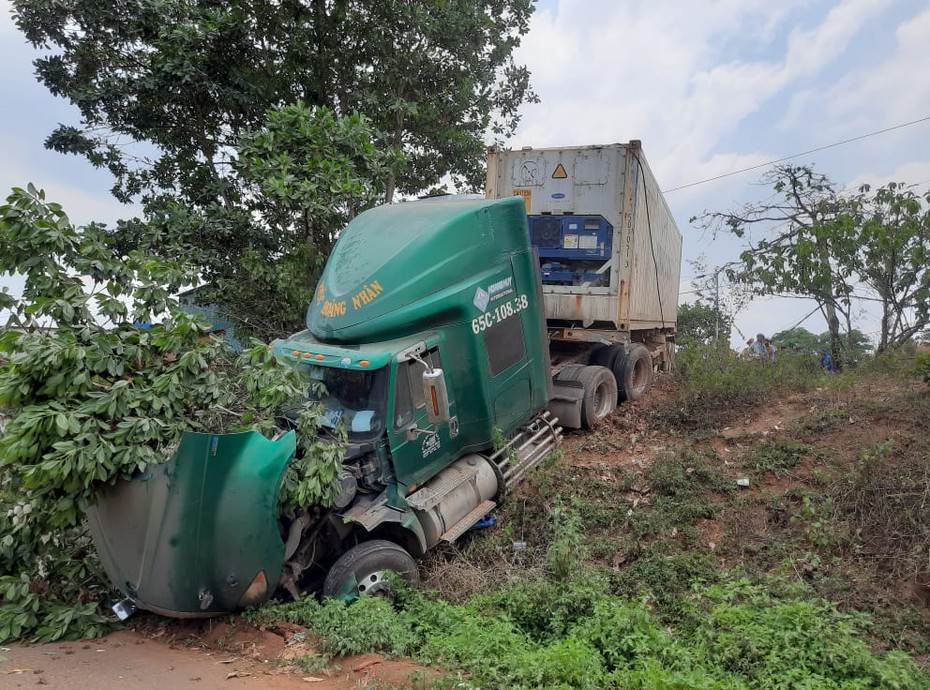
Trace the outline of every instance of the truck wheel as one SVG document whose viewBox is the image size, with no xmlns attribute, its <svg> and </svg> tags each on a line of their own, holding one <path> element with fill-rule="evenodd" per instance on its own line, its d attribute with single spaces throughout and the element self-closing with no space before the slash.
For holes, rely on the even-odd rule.
<svg viewBox="0 0 930 690">
<path fill-rule="evenodd" d="M 653 379 L 653 363 L 651 353 L 644 345 L 637 343 L 632 345 L 628 354 L 625 359 L 619 359 L 615 366 L 614 372 L 617 379 L 621 400 L 632 401 L 640 399 L 651 387 Z"/>
<path fill-rule="evenodd" d="M 625 350 L 623 345 L 614 343 L 609 345 L 601 345 L 595 348 L 591 353 L 589 359 L 589 364 L 605 367 L 609 369 L 614 370 L 617 361 L 625 356 Z"/>
<path fill-rule="evenodd" d="M 582 428 L 591 429 L 596 423 L 610 414 L 616 407 L 618 394 L 616 379 L 610 370 L 601 366 L 584 366 L 577 374 L 576 380 L 582 383 L 584 390 L 581 411 Z"/>
<path fill-rule="evenodd" d="M 578 377 L 581 370 L 585 368 L 586 365 L 576 364 L 567 364 L 553 377 L 558 380 L 566 380 L 579 381 Z"/>
<path fill-rule="evenodd" d="M 327 575 L 323 587 L 323 596 L 353 600 L 362 595 L 380 596 L 392 600 L 394 596 L 387 573 L 395 573 L 414 587 L 419 584 L 419 577 L 415 561 L 409 553 L 397 544 L 384 540 L 372 540 L 354 546 L 341 556 L 332 567 Z"/>
</svg>

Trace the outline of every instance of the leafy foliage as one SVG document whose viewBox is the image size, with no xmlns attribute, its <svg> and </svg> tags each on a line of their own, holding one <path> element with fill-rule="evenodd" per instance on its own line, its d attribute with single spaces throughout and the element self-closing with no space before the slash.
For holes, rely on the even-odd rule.
<svg viewBox="0 0 930 690">
<path fill-rule="evenodd" d="M 781 350 L 787 350 L 799 352 L 814 353 L 823 350 L 830 351 L 830 333 L 826 332 L 816 335 L 800 326 L 779 332 L 772 336 L 771 341 Z M 853 362 L 864 359 L 873 349 L 873 345 L 867 336 L 858 329 L 854 328 L 847 333 L 841 333 L 841 347 L 846 361 Z"/>
<path fill-rule="evenodd" d="M 726 344 L 729 340 L 733 319 L 713 306 L 699 301 L 693 304 L 683 303 L 679 305 L 676 336 L 676 342 L 682 346 L 687 347 L 694 344 L 711 345 L 715 342 Z"/>
<path fill-rule="evenodd" d="M 117 179 L 115 194 L 124 199 L 161 190 L 179 189 L 181 199 L 198 203 L 220 199 L 230 203 L 239 190 L 231 153 L 244 133 L 260 127 L 269 108 L 303 99 L 310 107 L 324 107 L 345 116 L 355 112 L 367 114 L 384 137 L 378 147 L 403 148 L 409 162 L 397 185 L 405 192 L 421 191 L 448 174 L 478 185 L 486 131 L 505 137 L 516 127 L 520 103 L 533 98 L 526 69 L 514 63 L 513 52 L 526 32 L 533 7 L 529 0 L 486 0 L 482 2 L 366 2 L 345 0 L 329 3 L 161 3 L 135 2 L 121 6 L 103 2 L 52 5 L 34 0 L 15 1 L 15 23 L 34 46 L 53 50 L 36 61 L 38 79 L 54 93 L 68 98 L 80 109 L 80 126 L 60 125 L 47 141 L 52 149 L 86 156 L 95 165 L 109 168 Z M 126 151 L 120 139 L 151 144 Z"/>
<path fill-rule="evenodd" d="M 856 271 L 875 293 L 881 303 L 882 315 L 878 351 L 903 344 L 930 324 L 930 209 L 930 192 L 920 196 L 901 183 L 890 183 L 871 193 L 869 186 L 863 186 L 852 202 L 857 223 L 861 230 L 859 237 L 860 250 L 856 254 Z"/>
<path fill-rule="evenodd" d="M 624 600 L 605 591 L 594 579 L 581 576 L 567 582 L 543 580 L 510 586 L 491 597 L 480 598 L 465 606 L 452 605 L 415 591 L 405 594 L 397 610 L 380 599 L 364 598 L 347 609 L 341 602 L 306 600 L 249 613 L 252 622 L 267 623 L 283 620 L 303 625 L 324 637 L 327 650 L 350 652 L 377 651 L 391 655 L 409 655 L 459 674 L 455 687 L 560 688 L 570 689 L 688 687 L 740 689 L 753 688 L 813 687 L 824 688 L 876 687 L 925 688 L 927 680 L 908 657 L 901 652 L 873 653 L 865 640 L 868 621 L 864 616 L 839 613 L 834 606 L 816 598 L 776 597 L 766 588 L 732 576 L 720 585 L 695 585 L 692 597 L 706 624 L 692 629 L 669 629 L 658 620 L 646 600 Z M 551 628 L 552 613 L 561 625 Z"/>
<path fill-rule="evenodd" d="M 917 352 L 915 356 L 916 362 L 916 372 L 919 378 L 926 383 L 930 383 L 930 352 Z"/>
<path fill-rule="evenodd" d="M 261 344 L 237 356 L 219 337 L 208 334 L 208 325 L 181 311 L 171 294 L 192 278 L 191 270 L 181 263 L 168 263 L 135 251 L 123 257 L 114 253 L 100 227 L 74 228 L 59 205 L 45 201 L 44 194 L 31 186 L 26 190 L 16 189 L 0 209 L 0 271 L 18 271 L 26 277 L 22 299 L 3 296 L 11 319 L 0 337 L 0 410 L 7 419 L 0 443 L 0 518 L 4 526 L 0 552 L 4 605 L 0 620 L 0 640 L 27 634 L 43 640 L 98 632 L 103 620 L 95 608 L 102 591 L 83 519 L 83 510 L 94 500 L 99 488 L 170 457 L 184 431 L 220 432 L 249 429 L 274 434 L 278 409 L 303 398 L 306 384 L 295 369 L 279 365 Z M 311 440 L 300 463 L 291 466 L 285 498 L 319 502 L 332 497 L 331 482 L 340 465 L 341 447 L 323 449 Z M 306 404 L 299 409 L 298 426 L 312 440 L 316 422 L 314 410 Z M 154 322 L 149 330 L 139 325 L 142 321 Z"/>
<path fill-rule="evenodd" d="M 203 284 L 196 293 L 199 303 L 219 305 L 222 315 L 245 331 L 268 339 L 299 331 L 319 273 L 340 228 L 359 210 L 370 206 L 383 190 L 383 177 L 400 162 L 396 151 L 376 149 L 371 121 L 358 115 L 339 117 L 326 107 L 311 108 L 300 102 L 269 110 L 262 128 L 245 132 L 239 140 L 235 165 L 238 189 L 233 198 L 192 203 L 164 193 L 146 203 L 147 223 L 136 220 L 121 222 L 115 234 L 121 248 L 144 247 L 160 256 L 197 262 Z"/>
<path fill-rule="evenodd" d="M 534 7 L 531 0 L 336 2 L 150 2 L 143 0 L 117 5 L 101 1 L 51 4 L 37 0 L 15 0 L 14 19 L 29 42 L 47 52 L 35 62 L 37 78 L 54 94 L 68 98 L 80 112 L 79 124 L 60 125 L 45 142 L 49 148 L 86 157 L 92 165 L 108 169 L 116 180 L 112 191 L 121 201 L 142 200 L 148 221 L 158 221 L 163 231 L 181 239 L 186 258 L 197 263 L 211 289 L 208 297 L 251 333 L 267 339 L 296 331 L 318 271 L 335 234 L 352 215 L 378 198 L 392 200 L 396 191 L 415 195 L 449 177 L 469 190 L 480 187 L 486 138 L 500 139 L 515 131 L 522 102 L 534 100 L 527 70 L 512 59 Z M 142 247 L 151 227 L 149 222 L 127 222 L 118 232 L 126 248 Z"/>
</svg>

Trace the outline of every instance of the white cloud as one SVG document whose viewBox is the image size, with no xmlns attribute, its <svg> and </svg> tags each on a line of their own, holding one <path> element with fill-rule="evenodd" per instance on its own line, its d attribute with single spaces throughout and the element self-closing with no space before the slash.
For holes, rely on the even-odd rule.
<svg viewBox="0 0 930 690">
<path fill-rule="evenodd" d="M 918 76 L 930 71 L 930 11 L 915 5 L 910 17 L 897 28 L 889 18 L 906 15 L 908 3 L 902 0 L 857 0 L 781 2 L 730 0 L 702 3 L 561 0 L 557 11 L 537 13 L 518 57 L 529 65 L 542 104 L 525 108 L 524 120 L 512 145 L 552 146 L 604 143 L 641 139 L 658 181 L 666 189 L 740 170 L 930 113 L 925 96 L 930 84 Z M 770 191 L 754 186 L 765 168 L 667 194 L 685 238 L 684 260 L 705 254 L 711 266 L 737 258 L 740 244 L 732 238 L 712 239 L 686 222 L 704 209 L 723 210 L 766 197 Z M 930 180 L 928 148 L 911 131 L 899 137 L 911 146 L 891 149 L 887 138 L 797 159 L 812 163 L 838 181 Z M 801 301 L 772 299 L 754 303 L 746 313 L 746 327 L 769 333 L 789 327 L 814 306 Z M 812 331 L 823 330 L 822 317 L 816 314 L 805 324 Z"/>
<path fill-rule="evenodd" d="M 845 74 L 835 83 L 819 91 L 812 89 L 798 94 L 789 114 L 788 124 L 814 121 L 822 124 L 825 136 L 836 139 L 857 135 L 930 115 L 930 83 L 921 76 L 930 72 L 930 52 L 926 49 L 930 38 L 930 8 L 900 25 L 895 33 L 895 42 L 891 54 Z M 901 131 L 900 135 L 884 135 L 879 146 L 909 136 L 910 132 Z"/>
</svg>

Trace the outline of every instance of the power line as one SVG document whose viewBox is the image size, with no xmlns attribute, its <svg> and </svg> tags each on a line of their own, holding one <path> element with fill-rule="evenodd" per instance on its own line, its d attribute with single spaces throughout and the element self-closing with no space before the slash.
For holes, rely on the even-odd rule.
<svg viewBox="0 0 930 690">
<path fill-rule="evenodd" d="M 752 166 L 683 185 L 663 191 L 664 194 L 703 184 L 720 179 L 765 167 L 797 157 L 843 145 L 895 130 L 910 126 L 930 120 L 930 115 L 922 118 L 883 129 L 859 136 L 836 142 L 826 145 Z"/>
</svg>

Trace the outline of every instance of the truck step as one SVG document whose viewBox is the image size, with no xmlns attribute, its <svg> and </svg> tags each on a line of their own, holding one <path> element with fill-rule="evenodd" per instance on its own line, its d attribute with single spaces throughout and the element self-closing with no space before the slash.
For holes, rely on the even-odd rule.
<svg viewBox="0 0 930 690">
<path fill-rule="evenodd" d="M 470 512 L 443 534 L 441 535 L 440 540 L 450 543 L 455 541 L 492 509 L 496 507 L 496 502 L 487 499 Z"/>
<path fill-rule="evenodd" d="M 450 493 L 466 482 L 471 480 L 478 472 L 478 467 L 459 467 L 457 472 L 448 472 L 443 476 L 431 481 L 429 485 L 423 487 L 406 497 L 407 503 L 416 510 L 428 510 L 436 506 Z"/>
<path fill-rule="evenodd" d="M 489 458 L 497 469 L 500 486 L 500 490 L 504 491 L 517 482 L 523 475 L 548 456 L 551 451 L 560 443 L 562 430 L 558 423 L 558 419 L 547 410 L 525 427 L 506 444 Z"/>
</svg>

